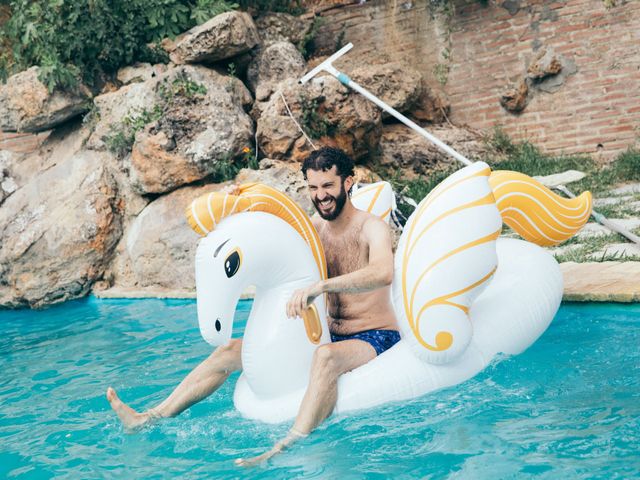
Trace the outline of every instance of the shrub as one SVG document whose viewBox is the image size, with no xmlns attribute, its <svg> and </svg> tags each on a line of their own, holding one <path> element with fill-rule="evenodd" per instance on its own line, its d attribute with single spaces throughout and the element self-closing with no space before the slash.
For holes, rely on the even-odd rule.
<svg viewBox="0 0 640 480">
<path fill-rule="evenodd" d="M 9 4 L 12 16 L 0 29 L 0 38 L 4 38 L 10 47 L 0 52 L 0 76 L 4 78 L 34 65 L 42 66 L 41 79 L 51 91 L 55 87 L 69 88 L 81 80 L 92 86 L 102 74 L 112 72 L 135 61 L 156 61 L 163 58 L 161 53 L 148 47 L 148 43 L 157 42 L 165 37 L 172 37 L 220 13 L 238 6 L 227 0 L 35 0 L 11 0 Z"/>
</svg>

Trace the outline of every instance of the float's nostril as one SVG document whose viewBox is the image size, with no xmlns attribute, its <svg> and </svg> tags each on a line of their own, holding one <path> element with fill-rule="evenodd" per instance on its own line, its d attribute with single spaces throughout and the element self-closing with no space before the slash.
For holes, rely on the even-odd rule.
<svg viewBox="0 0 640 480">
<path fill-rule="evenodd" d="M 215 327 L 218 332 L 220 332 L 221 328 L 221 324 L 218 318 L 215 323 Z"/>
</svg>

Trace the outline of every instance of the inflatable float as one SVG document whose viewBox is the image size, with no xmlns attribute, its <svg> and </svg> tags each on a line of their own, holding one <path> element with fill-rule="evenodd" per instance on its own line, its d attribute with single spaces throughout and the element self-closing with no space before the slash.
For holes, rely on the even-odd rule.
<svg viewBox="0 0 640 480">
<path fill-rule="evenodd" d="M 477 162 L 452 174 L 425 197 L 406 223 L 396 251 L 392 295 L 402 337 L 400 342 L 367 364 L 340 377 L 335 412 L 344 412 L 412 398 L 468 380 L 487 366 L 498 353 L 518 354 L 528 347 L 545 331 L 558 309 L 562 296 L 562 275 L 553 257 L 534 243 L 549 245 L 564 241 L 577 232 L 588 219 L 591 209 L 591 195 L 587 192 L 575 199 L 560 198 L 531 178 L 515 172 L 492 172 L 485 163 Z M 195 258 L 198 320 L 203 338 L 214 346 L 226 344 L 231 337 L 236 304 L 242 292 L 252 284 L 256 287 L 255 299 L 245 328 L 242 352 L 243 371 L 237 383 L 233 403 L 243 416 L 273 424 L 295 417 L 307 384 L 312 356 L 317 346 L 330 341 L 323 296 L 317 298 L 302 319 L 288 319 L 284 307 L 294 291 L 328 276 L 322 245 L 309 217 L 295 202 L 277 190 L 258 184 L 242 185 L 238 196 L 215 192 L 195 199 L 186 211 L 189 223 L 201 236 Z M 354 192 L 353 200 L 357 207 L 387 219 L 394 200 L 389 184 L 375 184 Z M 504 221 L 527 241 L 499 238 Z"/>
</svg>

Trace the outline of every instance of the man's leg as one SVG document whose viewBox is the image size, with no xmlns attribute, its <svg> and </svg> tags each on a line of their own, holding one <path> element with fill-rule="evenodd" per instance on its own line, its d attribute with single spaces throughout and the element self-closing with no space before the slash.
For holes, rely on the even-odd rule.
<svg viewBox="0 0 640 480">
<path fill-rule="evenodd" d="M 305 437 L 333 412 L 337 399 L 337 381 L 339 376 L 364 364 L 376 357 L 376 352 L 372 346 L 365 341 L 353 339 L 319 346 L 315 353 L 312 364 L 309 384 L 302 402 L 293 427 L 288 435 L 267 452 L 254 458 L 235 460 L 238 465 L 247 466 L 257 464 L 271 457 L 301 438 Z"/>
<path fill-rule="evenodd" d="M 222 385 L 231 373 L 242 369 L 241 358 L 242 339 L 232 339 L 227 345 L 218 347 L 212 354 L 187 375 L 184 379 L 166 399 L 157 406 L 141 413 L 137 412 L 120 400 L 114 389 L 110 387 L 107 390 L 107 398 L 123 424 L 128 428 L 140 428 L 156 419 L 175 416 L 209 395 Z"/>
</svg>

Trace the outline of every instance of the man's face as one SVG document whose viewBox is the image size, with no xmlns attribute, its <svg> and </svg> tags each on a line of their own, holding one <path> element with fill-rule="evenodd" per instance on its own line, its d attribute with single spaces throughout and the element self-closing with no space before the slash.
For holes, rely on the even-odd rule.
<svg viewBox="0 0 640 480">
<path fill-rule="evenodd" d="M 327 171 L 307 170 L 307 180 L 312 202 L 320 216 L 324 219 L 329 221 L 334 220 L 340 215 L 347 199 L 347 190 L 350 186 L 351 181 L 349 177 L 344 182 L 338 174 L 335 164 L 331 169 Z M 346 182 L 350 184 L 345 186 Z"/>
</svg>

